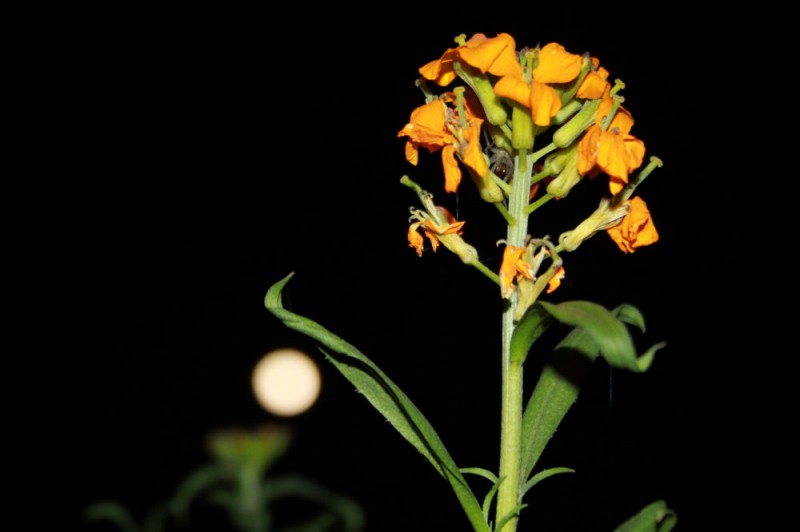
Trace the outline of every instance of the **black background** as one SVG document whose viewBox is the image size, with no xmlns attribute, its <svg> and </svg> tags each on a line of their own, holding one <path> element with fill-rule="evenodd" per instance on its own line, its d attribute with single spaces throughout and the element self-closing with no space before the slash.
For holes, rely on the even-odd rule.
<svg viewBox="0 0 800 532">
<path fill-rule="evenodd" d="M 417 200 L 398 180 L 406 172 L 467 223 L 464 230 L 491 269 L 499 268 L 502 220 L 477 200 L 467 179 L 457 195 L 444 195 L 438 157 L 422 154 L 419 167 L 407 165 L 398 133 L 423 98 L 414 84 L 419 66 L 440 56 L 458 34 L 509 32 L 520 46 L 557 41 L 573 53 L 591 52 L 625 87 L 626 105 L 636 120 L 632 133 L 665 162 L 640 188 L 661 235 L 658 244 L 625 256 L 602 234 L 566 258 L 567 277 L 553 300 L 589 299 L 611 307 L 626 301 L 641 308 L 649 326 L 638 347 L 668 341 L 649 372 L 636 376 L 597 364 L 589 382 L 543 456 L 541 467 L 572 466 L 578 474 L 553 477 L 532 490 L 519 530 L 609 530 L 650 501 L 663 498 L 678 513 L 678 529 L 703 530 L 758 519 L 787 531 L 790 523 L 779 483 L 787 445 L 758 401 L 779 406 L 787 393 L 781 370 L 756 361 L 772 350 L 759 320 L 772 306 L 745 303 L 764 272 L 752 264 L 744 231 L 740 146 L 751 131 L 732 118 L 731 67 L 736 32 L 695 17 L 663 24 L 638 11 L 542 7 L 501 15 L 407 6 L 378 15 L 339 8 L 281 15 L 225 10 L 94 12 L 67 30 L 48 56 L 50 135 L 61 142 L 63 179 L 49 186 L 50 260 L 56 305 L 44 313 L 61 348 L 49 376 L 66 388 L 35 423 L 58 426 L 45 461 L 65 510 L 55 520 L 75 529 L 108 530 L 81 522 L 81 510 L 90 502 L 111 498 L 124 502 L 138 518 L 170 496 L 182 478 L 208 459 L 202 440 L 212 429 L 279 422 L 293 429 L 294 443 L 274 473 L 299 472 L 359 502 L 367 513 L 368 531 L 466 530 L 468 525 L 449 486 L 303 337 L 287 329 L 262 306 L 267 288 L 293 270 L 296 274 L 285 292 L 286 307 L 318 321 L 365 352 L 406 392 L 433 424 L 459 466 L 497 469 L 499 434 L 499 300 L 496 288 L 445 251 L 419 257 L 405 244 L 408 210 Z M 319 358 L 323 391 L 314 409 L 294 419 L 275 419 L 258 406 L 249 387 L 252 366 L 265 352 L 284 345 L 305 348 Z M 562 231 L 570 221 L 542 210 L 542 231 Z M 596 200 L 589 186 L 568 198 L 589 212 Z M 489 483 L 475 476 L 472 485 L 481 494 Z M 209 516 L 195 530 L 220 526 Z"/>
</svg>

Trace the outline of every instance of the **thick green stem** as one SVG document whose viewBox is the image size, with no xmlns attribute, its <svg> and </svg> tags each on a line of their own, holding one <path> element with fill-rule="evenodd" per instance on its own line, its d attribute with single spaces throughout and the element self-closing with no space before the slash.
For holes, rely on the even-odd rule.
<svg viewBox="0 0 800 532">
<path fill-rule="evenodd" d="M 520 477 L 522 409 L 523 404 L 522 385 L 522 364 L 511 362 L 511 338 L 515 328 L 514 313 L 518 299 L 515 291 L 504 309 L 502 319 L 502 375 L 501 434 L 499 475 L 501 482 L 498 491 L 496 515 L 496 523 L 519 511 L 520 499 Z M 524 245 L 527 232 L 527 215 L 525 211 L 528 205 L 533 165 L 528 152 L 522 149 L 515 158 L 515 171 L 512 183 L 513 187 L 509 200 L 509 212 L 516 222 L 508 227 L 506 240 L 508 245 L 520 246 Z M 506 520 L 498 532 L 516 532 L 518 518 L 514 517 Z"/>
</svg>

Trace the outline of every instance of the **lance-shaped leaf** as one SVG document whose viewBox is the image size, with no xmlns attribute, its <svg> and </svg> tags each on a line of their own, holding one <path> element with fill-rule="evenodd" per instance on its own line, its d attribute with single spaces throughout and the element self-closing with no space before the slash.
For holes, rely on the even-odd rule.
<svg viewBox="0 0 800 532">
<path fill-rule="evenodd" d="M 599 354 L 609 361 L 616 361 L 616 366 L 643 372 L 649 365 L 657 349 L 663 347 L 663 343 L 654 345 L 643 355 L 637 358 L 633 344 L 625 323 L 644 329 L 644 320 L 639 310 L 630 305 L 621 305 L 610 312 L 601 306 L 588 302 L 578 301 L 555 305 L 544 302 L 537 302 L 558 320 L 576 327 L 558 344 L 541 374 L 523 415 L 522 440 L 521 482 L 529 477 L 544 449 L 575 400 L 590 371 L 592 364 Z"/>
<path fill-rule="evenodd" d="M 587 333 L 599 348 L 599 352 L 611 366 L 630 370 L 636 372 L 642 372 L 647 370 L 652 361 L 655 350 L 651 349 L 641 356 L 637 358 L 635 347 L 626 325 L 611 312 L 600 305 L 587 301 L 570 301 L 556 304 L 540 301 L 539 304 L 560 322 L 580 329 Z M 626 313 L 631 312 L 626 309 Z"/>
<path fill-rule="evenodd" d="M 270 287 L 265 298 L 265 307 L 290 328 L 302 333 L 318 342 L 324 355 L 397 430 L 408 441 L 448 480 L 475 531 L 486 532 L 490 530 L 483 516 L 481 506 L 437 434 L 428 421 L 399 387 L 392 381 L 368 358 L 352 345 L 315 322 L 283 308 L 280 292 L 294 274 L 290 274 Z"/>
<path fill-rule="evenodd" d="M 523 364 L 533 344 L 548 328 L 554 321 L 549 312 L 539 305 L 532 305 L 525 313 L 517 325 L 512 336 L 511 343 L 511 359 L 513 363 Z"/>
<path fill-rule="evenodd" d="M 659 500 L 651 503 L 646 506 L 636 514 L 617 527 L 614 532 L 668 532 L 672 530 L 677 522 L 677 515 L 673 510 L 669 509 L 665 501 Z"/>
</svg>

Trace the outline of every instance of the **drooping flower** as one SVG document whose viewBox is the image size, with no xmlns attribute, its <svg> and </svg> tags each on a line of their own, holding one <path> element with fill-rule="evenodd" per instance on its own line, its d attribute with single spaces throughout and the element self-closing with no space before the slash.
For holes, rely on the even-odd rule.
<svg viewBox="0 0 800 532">
<path fill-rule="evenodd" d="M 656 243 L 659 239 L 659 235 L 652 220 L 649 210 L 646 204 L 638 195 L 629 200 L 630 209 L 627 215 L 616 225 L 606 230 L 608 234 L 623 252 L 630 253 L 641 247 Z"/>
<path fill-rule="evenodd" d="M 643 162 L 645 151 L 644 143 L 629 133 L 634 123 L 633 118 L 627 110 L 620 105 L 616 111 L 608 127 L 604 130 L 602 126 L 605 118 L 612 110 L 615 105 L 614 98 L 608 97 L 601 102 L 598 108 L 594 124 L 588 128 L 579 143 L 579 150 L 578 171 L 583 175 L 592 174 L 599 169 L 609 175 L 609 188 L 612 194 L 616 194 L 627 184 L 630 172 L 638 168 Z"/>
<path fill-rule="evenodd" d="M 407 137 L 405 148 L 406 159 L 416 167 L 419 159 L 419 147 L 425 148 L 431 153 L 442 150 L 441 155 L 445 179 L 445 191 L 456 192 L 461 182 L 462 174 L 458 161 L 460 160 L 478 176 L 485 176 L 489 171 L 480 146 L 480 130 L 483 123 L 480 105 L 467 95 L 460 97 L 455 93 L 448 92 L 413 111 L 409 121 L 398 133 L 398 137 Z M 458 110 L 463 108 L 463 116 Z"/>
<path fill-rule="evenodd" d="M 558 94 L 550 84 L 571 82 L 581 73 L 582 56 L 567 52 L 563 46 L 557 43 L 550 43 L 538 50 L 536 66 L 532 69 L 530 82 L 525 81 L 521 65 L 518 74 L 511 74 L 503 76 L 494 86 L 495 93 L 499 96 L 507 98 L 530 110 L 534 124 L 541 126 L 549 126 L 552 117 L 556 115 L 561 108 L 562 103 Z"/>
<path fill-rule="evenodd" d="M 419 232 L 421 231 L 431 244 L 432 250 L 436 252 L 440 244 L 455 254 L 466 264 L 472 264 L 478 261 L 478 254 L 476 249 L 464 241 L 461 236 L 464 221 L 459 222 L 442 206 L 432 206 L 431 202 L 425 209 L 431 208 L 429 212 L 417 209 L 412 209 L 411 222 L 408 232 L 409 247 L 415 248 L 418 256 L 422 256 L 424 243 L 423 237 Z"/>
<path fill-rule="evenodd" d="M 531 271 L 531 266 L 525 261 L 524 256 L 527 249 L 523 246 L 506 245 L 504 249 L 503 258 L 499 273 L 501 292 L 502 298 L 509 298 L 513 293 L 515 289 L 514 282 L 518 275 L 528 279 L 533 280 L 533 274 Z"/>
</svg>

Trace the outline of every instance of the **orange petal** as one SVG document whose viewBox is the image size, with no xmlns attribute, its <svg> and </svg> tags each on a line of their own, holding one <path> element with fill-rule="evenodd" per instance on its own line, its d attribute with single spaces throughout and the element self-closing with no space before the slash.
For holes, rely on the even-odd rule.
<svg viewBox="0 0 800 532">
<path fill-rule="evenodd" d="M 455 156 L 456 150 L 454 146 L 448 145 L 443 148 L 442 153 L 442 160 L 445 179 L 445 192 L 456 192 L 461 180 L 461 171 Z"/>
<path fill-rule="evenodd" d="M 579 142 L 578 149 L 579 155 L 577 165 L 578 172 L 583 176 L 590 172 L 595 167 L 596 163 L 600 136 L 602 132 L 599 126 L 595 124 L 589 127 Z"/>
<path fill-rule="evenodd" d="M 417 167 L 419 156 L 418 147 L 416 143 L 411 140 L 407 140 L 404 151 L 406 160 L 413 165 Z"/>
<path fill-rule="evenodd" d="M 463 156 L 463 160 L 466 165 L 474 171 L 477 175 L 482 177 L 486 175 L 489 169 L 484 158 L 480 143 L 480 127 L 470 127 L 462 131 L 468 143 L 467 147 Z"/>
<path fill-rule="evenodd" d="M 511 76 L 504 76 L 494 85 L 494 91 L 497 96 L 507 98 L 527 108 L 530 104 L 530 86 L 519 77 Z"/>
<path fill-rule="evenodd" d="M 531 110 L 532 118 L 534 123 L 540 126 L 546 126 L 550 124 L 550 120 L 561 108 L 561 102 L 560 98 L 554 89 L 548 85 L 541 83 L 534 79 L 531 84 L 530 100 L 527 105 Z"/>
<path fill-rule="evenodd" d="M 630 209 L 628 213 L 617 226 L 608 229 L 607 233 L 623 252 L 628 253 L 632 253 L 635 249 L 655 243 L 659 240 L 659 236 L 651 217 L 646 204 L 640 197 L 636 196 L 630 200 Z"/>
<path fill-rule="evenodd" d="M 525 248 L 511 245 L 507 245 L 504 249 L 503 258 L 500 269 L 499 276 L 501 287 L 501 294 L 504 299 L 510 297 L 514 290 L 513 280 L 518 272 L 518 268 L 517 263 L 524 252 Z"/>
<path fill-rule="evenodd" d="M 565 271 L 563 267 L 559 267 L 556 271 L 552 278 L 548 282 L 547 294 L 551 293 L 555 290 L 561 285 L 561 281 L 565 275 Z"/>
<path fill-rule="evenodd" d="M 419 73 L 425 78 L 434 82 L 441 86 L 445 86 L 451 83 L 457 76 L 453 68 L 453 62 L 457 57 L 457 49 L 447 49 L 440 59 L 432 61 L 428 63 L 419 69 Z"/>
<path fill-rule="evenodd" d="M 418 256 L 422 256 L 423 250 L 424 238 L 416 231 L 420 224 L 419 222 L 414 222 L 409 228 L 407 238 L 408 238 L 409 246 L 415 249 L 418 255 Z"/>
<path fill-rule="evenodd" d="M 446 105 L 441 101 L 437 99 L 417 108 L 412 112 L 409 123 L 398 133 L 398 137 L 406 136 L 432 151 L 440 148 L 445 144 L 452 142 L 453 138 L 446 128 Z"/>
<path fill-rule="evenodd" d="M 482 34 L 477 34 L 458 50 L 458 54 L 463 61 L 469 65 L 479 69 L 483 73 L 488 72 L 496 76 L 509 76 L 522 77 L 522 69 L 518 61 L 513 37 L 506 33 L 502 33 L 495 37 L 486 39 Z"/>
<path fill-rule="evenodd" d="M 601 67 L 596 71 L 590 71 L 581 83 L 577 91 L 576 96 L 582 99 L 595 99 L 609 97 L 611 86 L 607 79 L 609 73 L 605 68 Z"/>
<path fill-rule="evenodd" d="M 580 55 L 568 53 L 562 45 L 555 43 L 550 43 L 539 49 L 537 66 L 533 71 L 533 78 L 542 83 L 563 83 L 571 81 L 575 79 L 581 71 L 582 59 Z"/>
</svg>

